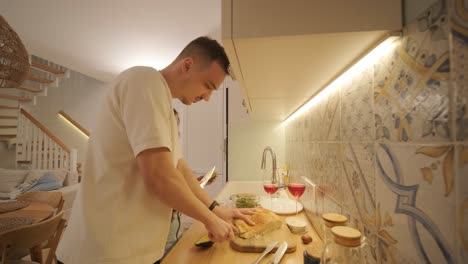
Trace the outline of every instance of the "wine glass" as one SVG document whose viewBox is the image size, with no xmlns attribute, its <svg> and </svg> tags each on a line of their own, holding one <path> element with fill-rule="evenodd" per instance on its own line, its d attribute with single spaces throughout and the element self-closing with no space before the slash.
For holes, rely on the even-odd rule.
<svg viewBox="0 0 468 264">
<path fill-rule="evenodd" d="M 270 197 L 270 210 L 273 210 L 272 199 L 272 195 L 276 193 L 278 191 L 279 187 L 279 179 L 277 173 L 271 173 L 266 170 L 264 170 L 263 173 L 263 187 L 265 191 Z"/>
<path fill-rule="evenodd" d="M 305 183 L 303 177 L 297 176 L 290 176 L 289 179 L 288 185 L 287 187 L 290 194 L 294 197 L 295 197 L 296 205 L 296 216 L 298 212 L 297 207 L 299 196 L 300 198 L 305 191 Z"/>
</svg>

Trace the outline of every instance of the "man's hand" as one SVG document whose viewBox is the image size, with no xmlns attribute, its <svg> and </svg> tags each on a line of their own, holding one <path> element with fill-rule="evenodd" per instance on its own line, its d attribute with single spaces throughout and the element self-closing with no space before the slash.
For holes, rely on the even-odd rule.
<svg viewBox="0 0 468 264">
<path fill-rule="evenodd" d="M 207 223 L 205 223 L 205 228 L 207 229 L 210 240 L 214 242 L 223 242 L 234 238 L 234 232 L 237 232 L 237 228 L 235 227 L 231 224 L 216 216 L 214 216 L 212 220 Z"/>
<path fill-rule="evenodd" d="M 247 224 L 251 225 L 255 225 L 255 223 L 247 216 L 255 213 L 255 209 L 245 208 L 228 208 L 220 206 L 216 206 L 213 210 L 213 211 L 217 216 L 230 223 L 235 219 L 239 219 L 244 220 Z"/>
<path fill-rule="evenodd" d="M 216 182 L 217 176 L 216 172 L 214 172 L 214 176 L 207 182 L 206 186 L 207 186 L 214 182 L 215 180 Z M 203 178 L 205 176 L 201 176 L 197 177 L 197 180 L 200 182 Z"/>
</svg>

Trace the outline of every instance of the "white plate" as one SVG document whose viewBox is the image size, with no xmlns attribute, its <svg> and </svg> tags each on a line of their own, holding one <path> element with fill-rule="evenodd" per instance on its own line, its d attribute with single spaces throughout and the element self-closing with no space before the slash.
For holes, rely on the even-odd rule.
<svg viewBox="0 0 468 264">
<path fill-rule="evenodd" d="M 271 204 L 270 197 L 262 197 L 260 200 L 260 205 L 264 208 L 268 209 L 278 214 L 294 214 L 296 211 L 296 204 L 295 200 L 293 200 L 285 198 L 273 198 L 273 208 L 271 208 Z M 302 212 L 303 206 L 299 201 L 297 204 L 297 208 L 298 212 Z"/>
</svg>

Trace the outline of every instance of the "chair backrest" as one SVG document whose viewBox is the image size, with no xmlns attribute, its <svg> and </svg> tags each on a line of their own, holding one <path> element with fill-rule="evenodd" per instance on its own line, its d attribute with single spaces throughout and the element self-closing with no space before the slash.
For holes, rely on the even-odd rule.
<svg viewBox="0 0 468 264">
<path fill-rule="evenodd" d="M 48 261 L 55 256 L 55 252 L 65 221 L 63 218 L 63 212 L 60 213 L 49 219 L 38 223 L 13 229 L 4 233 L 0 234 L 0 244 L 3 249 L 3 255 L 2 259 L 5 260 L 7 250 L 14 248 L 32 248 L 37 246 L 41 246 L 42 243 L 48 240 L 53 241 L 46 263 L 52 263 Z"/>
<path fill-rule="evenodd" d="M 46 203 L 53 207 L 53 208 L 57 209 L 57 213 L 58 212 L 62 211 L 64 200 L 63 201 L 63 196 L 61 192 L 45 192 L 38 191 L 34 192 L 27 192 L 16 197 L 17 200 L 22 201 L 41 202 Z"/>
</svg>

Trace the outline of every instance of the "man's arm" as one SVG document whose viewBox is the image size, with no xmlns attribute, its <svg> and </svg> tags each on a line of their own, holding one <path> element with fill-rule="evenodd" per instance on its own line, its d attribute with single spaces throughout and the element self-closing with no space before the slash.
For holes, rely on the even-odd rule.
<svg viewBox="0 0 468 264">
<path fill-rule="evenodd" d="M 212 202 L 212 200 L 204 190 L 200 187 L 200 183 L 196 178 L 192 171 L 183 159 L 180 159 L 177 164 L 177 168 L 183 175 L 189 187 L 193 193 L 205 206 L 209 206 Z M 256 211 L 249 209 L 236 209 L 224 208 L 220 206 L 216 206 L 213 211 L 216 215 L 222 218 L 226 221 L 231 222 L 234 218 L 238 218 L 243 220 L 251 225 L 255 224 L 246 216 L 252 214 Z"/>
<path fill-rule="evenodd" d="M 211 204 L 212 200 L 204 190 L 200 187 L 200 183 L 196 178 L 192 171 L 183 159 L 180 159 L 177 164 L 177 168 L 182 174 L 186 182 L 193 193 L 205 206 L 209 206 Z"/>
<path fill-rule="evenodd" d="M 195 196 L 184 177 L 173 165 L 172 160 L 172 153 L 166 148 L 147 149 L 138 154 L 137 159 L 137 163 L 143 178 L 146 189 L 153 194 L 164 203 L 173 208 L 204 223 L 204 224 L 210 235 L 211 241 L 220 242 L 233 237 L 234 226 L 218 217 L 208 209 L 206 205 Z"/>
</svg>

